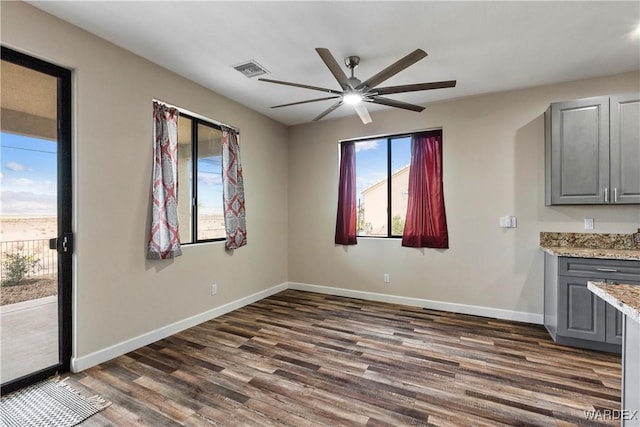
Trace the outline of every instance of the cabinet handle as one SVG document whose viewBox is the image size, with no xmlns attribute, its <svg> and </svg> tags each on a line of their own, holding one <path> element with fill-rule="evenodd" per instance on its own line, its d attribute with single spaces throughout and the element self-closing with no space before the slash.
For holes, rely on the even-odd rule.
<svg viewBox="0 0 640 427">
<path fill-rule="evenodd" d="M 617 203 L 618 201 L 618 195 L 617 188 L 614 188 L 614 203 Z"/>
<path fill-rule="evenodd" d="M 617 269 L 605 268 L 597 268 L 597 271 L 606 272 L 615 272 L 619 271 Z"/>
<path fill-rule="evenodd" d="M 604 199 L 605 203 L 609 203 L 609 194 L 608 187 L 605 187 L 604 192 Z"/>
</svg>

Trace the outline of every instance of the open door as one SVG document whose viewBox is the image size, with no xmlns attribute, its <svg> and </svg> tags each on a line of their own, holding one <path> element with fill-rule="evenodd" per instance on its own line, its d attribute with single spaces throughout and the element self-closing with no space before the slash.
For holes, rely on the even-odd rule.
<svg viewBox="0 0 640 427">
<path fill-rule="evenodd" d="M 0 343 L 1 363 L 0 377 L 3 394 L 28 385 L 58 373 L 70 370 L 72 329 L 71 318 L 71 291 L 73 236 L 72 232 L 71 161 L 71 71 L 2 46 L 1 52 L 1 100 L 0 145 L 2 202 L 0 206 L 0 267 L 2 304 L 0 308 L 0 326 L 2 330 Z"/>
</svg>

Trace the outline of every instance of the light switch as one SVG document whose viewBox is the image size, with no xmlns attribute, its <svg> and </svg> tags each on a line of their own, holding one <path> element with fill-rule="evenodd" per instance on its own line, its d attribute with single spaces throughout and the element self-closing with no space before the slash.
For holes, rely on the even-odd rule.
<svg viewBox="0 0 640 427">
<path fill-rule="evenodd" d="M 516 228 L 517 226 L 517 218 L 514 216 L 504 216 L 500 217 L 500 227 L 503 228 Z"/>
</svg>

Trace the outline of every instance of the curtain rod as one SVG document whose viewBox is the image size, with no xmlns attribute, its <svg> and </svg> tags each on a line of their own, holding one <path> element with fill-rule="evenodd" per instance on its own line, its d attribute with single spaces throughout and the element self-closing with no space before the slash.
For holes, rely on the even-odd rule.
<svg viewBox="0 0 640 427">
<path fill-rule="evenodd" d="M 342 139 L 338 140 L 339 143 L 353 141 L 366 140 L 370 139 L 385 138 L 395 136 L 400 136 L 425 132 L 437 130 L 442 130 L 442 127 L 435 127 L 431 128 L 418 130 L 412 130 L 404 132 L 398 132 L 381 134 L 368 136 L 363 136 L 359 137 Z"/>
<path fill-rule="evenodd" d="M 219 126 L 224 127 L 230 128 L 234 130 L 240 135 L 240 130 L 238 127 L 226 124 L 222 122 L 215 120 L 209 118 L 200 114 L 191 111 L 185 108 L 181 107 L 175 105 L 161 100 L 157 98 L 153 98 L 153 101 L 156 102 L 161 103 L 169 107 L 175 108 L 189 115 L 199 119 L 207 121 Z"/>
</svg>

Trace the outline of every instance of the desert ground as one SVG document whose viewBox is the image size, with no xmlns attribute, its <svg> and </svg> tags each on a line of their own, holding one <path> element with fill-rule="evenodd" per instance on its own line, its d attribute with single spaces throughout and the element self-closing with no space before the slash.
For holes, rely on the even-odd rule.
<svg viewBox="0 0 640 427">
<path fill-rule="evenodd" d="M 57 234 L 57 217 L 16 217 L 4 216 L 0 218 L 0 241 L 4 242 L 11 241 L 46 239 L 54 238 Z"/>
<path fill-rule="evenodd" d="M 57 236 L 57 217 L 20 217 L 2 216 L 0 219 L 0 241 L 4 242 L 13 241 L 48 239 L 53 238 Z M 224 235 L 224 220 L 222 215 L 201 215 L 199 220 L 198 227 L 201 233 L 200 238 L 209 238 Z"/>
</svg>

